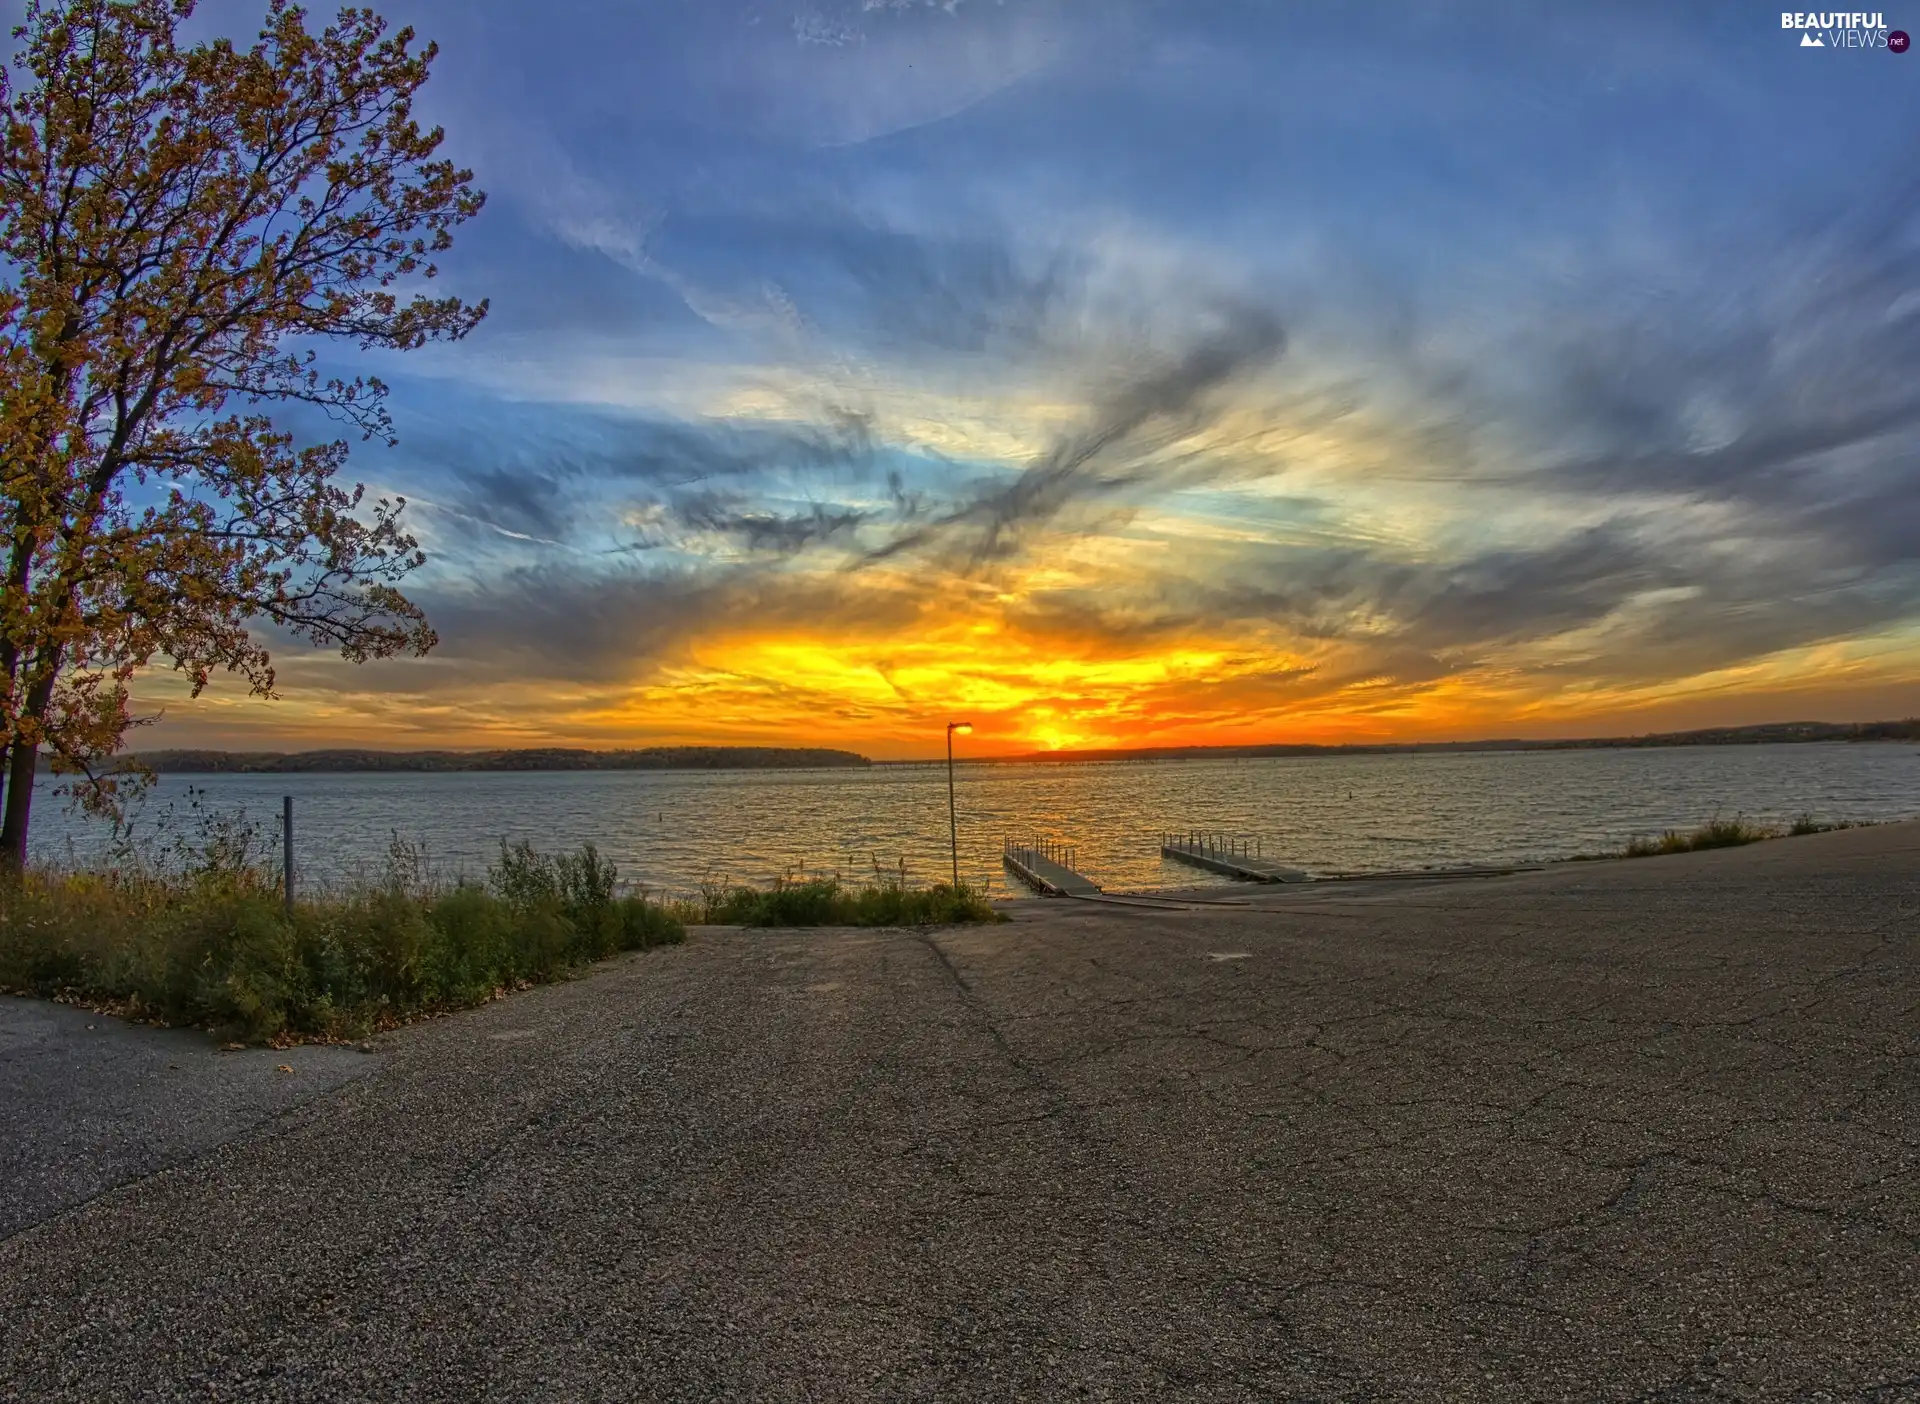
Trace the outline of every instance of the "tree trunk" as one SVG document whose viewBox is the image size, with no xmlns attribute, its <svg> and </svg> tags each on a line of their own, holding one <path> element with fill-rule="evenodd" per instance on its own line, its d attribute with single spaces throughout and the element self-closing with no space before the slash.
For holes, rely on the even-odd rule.
<svg viewBox="0 0 1920 1404">
<path fill-rule="evenodd" d="M 4 809 L 4 819 L 0 821 L 0 872 L 19 873 L 25 869 L 27 837 L 37 760 L 38 745 L 16 742 L 9 760 Z"/>
<path fill-rule="evenodd" d="M 5 739 L 0 745 L 0 815 L 0 876 L 24 869 L 26 817 L 24 810 L 17 827 L 20 836 L 17 859 L 12 839 L 16 829 L 11 817 L 12 799 L 21 787 L 11 781 L 12 761 L 21 748 L 17 743 L 21 648 L 11 633 L 0 638 L 0 681 L 4 681 Z M 37 534 L 22 527 L 16 530 L 8 563 L 6 586 L 24 602 L 28 597 L 33 559 L 37 549 Z M 32 777 L 30 763 L 27 804 L 30 809 Z M 14 503 L 16 513 L 22 504 Z"/>
<path fill-rule="evenodd" d="M 61 661 L 61 649 L 57 647 L 28 673 L 34 680 L 25 690 L 23 705 L 16 714 L 12 751 L 8 759 L 4 814 L 0 821 L 0 872 L 21 873 L 26 867 L 28 830 L 37 762 L 39 741 L 22 738 L 20 722 L 29 718 L 36 726 L 43 724 L 51 705 Z"/>
</svg>

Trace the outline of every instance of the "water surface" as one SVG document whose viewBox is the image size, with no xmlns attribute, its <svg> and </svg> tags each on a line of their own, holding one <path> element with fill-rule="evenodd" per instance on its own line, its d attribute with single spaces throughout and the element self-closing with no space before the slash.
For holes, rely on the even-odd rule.
<svg viewBox="0 0 1920 1404">
<path fill-rule="evenodd" d="M 1002 837 L 1047 837 L 1077 845 L 1081 869 L 1112 890 L 1223 881 L 1160 858 L 1159 832 L 1197 828 L 1257 838 L 1266 854 L 1317 872 L 1542 860 L 1620 848 L 1634 835 L 1694 825 L 1720 814 L 1773 824 L 1807 812 L 1821 819 L 1882 819 L 1920 815 L 1920 747 L 1901 743 L 1799 745 L 958 766 L 961 877 L 1005 893 L 1010 882 L 998 863 Z M 626 772 L 163 776 L 133 819 L 134 837 L 149 843 L 190 828 L 189 787 L 203 811 L 244 812 L 268 835 L 276 833 L 282 795 L 294 796 L 297 862 L 314 881 L 378 874 L 393 835 L 424 845 L 439 874 L 478 876 L 505 838 L 557 849 L 592 841 L 634 882 L 685 892 L 706 879 L 763 882 L 786 873 L 836 871 L 855 877 L 905 861 L 910 878 L 931 881 L 949 871 L 946 768 L 938 764 L 806 771 Z M 38 857 L 96 859 L 105 851 L 101 826 L 74 817 L 51 795 L 40 798 L 34 842 Z"/>
</svg>

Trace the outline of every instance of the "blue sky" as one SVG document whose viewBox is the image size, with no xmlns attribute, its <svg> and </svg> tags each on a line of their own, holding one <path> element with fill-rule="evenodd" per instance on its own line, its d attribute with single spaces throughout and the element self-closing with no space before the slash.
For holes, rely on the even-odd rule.
<svg viewBox="0 0 1920 1404">
<path fill-rule="evenodd" d="M 174 742 L 836 740 L 880 754 L 916 754 L 935 719 L 966 706 L 997 746 L 1570 733 L 1671 724 L 1920 712 L 1920 59 L 1879 49 L 1803 49 L 1775 11 L 1749 5 L 1349 6 L 1239 2 L 469 3 L 387 7 L 443 48 L 423 109 L 491 197 L 444 264 L 444 282 L 494 308 L 470 340 L 371 366 L 392 383 L 401 447 L 356 450 L 355 473 L 406 496 L 432 562 L 415 583 L 444 640 L 429 660 L 352 669 L 319 655 L 285 655 L 282 703 L 156 698 Z M 244 35 L 251 9 L 214 4 L 195 23 Z"/>
</svg>

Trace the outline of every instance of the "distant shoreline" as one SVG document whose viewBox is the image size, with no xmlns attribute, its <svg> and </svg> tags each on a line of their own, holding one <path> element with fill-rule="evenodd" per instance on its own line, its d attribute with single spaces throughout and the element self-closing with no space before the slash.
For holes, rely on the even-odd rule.
<svg viewBox="0 0 1920 1404">
<path fill-rule="evenodd" d="M 1317 744 L 1301 743 L 1096 749 L 1025 753 L 1014 756 L 970 758 L 985 763 L 1083 763 L 1123 761 L 1335 756 L 1377 754 L 1427 754 L 1657 748 L 1732 745 L 1793 744 L 1819 742 L 1903 741 L 1920 742 L 1920 717 L 1903 720 L 1861 723 L 1792 722 L 1650 734 L 1627 737 L 1532 739 L 1513 738 L 1439 742 Z"/>
<path fill-rule="evenodd" d="M 209 750 L 162 750 L 128 755 L 124 762 L 163 774 L 432 773 L 675 770 L 738 770 L 864 768 L 873 762 L 858 753 L 826 748 L 725 747 L 675 746 L 606 751 L 565 748 L 397 752 L 344 748 L 296 752 L 233 752 Z"/>
<path fill-rule="evenodd" d="M 425 773 L 492 772 L 779 770 L 944 764 L 939 758 L 875 761 L 860 753 L 829 748 L 663 746 L 603 751 L 561 747 L 482 750 L 385 751 L 360 748 L 330 748 L 299 752 L 174 749 L 131 754 L 125 761 L 164 774 Z M 1614 737 L 1553 739 L 1495 739 L 1437 742 L 1321 744 L 1295 743 L 1065 750 L 1014 755 L 957 757 L 964 764 L 1088 763 L 1204 759 L 1508 752 L 1879 741 L 1920 742 L 1920 717 L 1906 720 L 1859 723 L 1791 722 Z"/>
</svg>

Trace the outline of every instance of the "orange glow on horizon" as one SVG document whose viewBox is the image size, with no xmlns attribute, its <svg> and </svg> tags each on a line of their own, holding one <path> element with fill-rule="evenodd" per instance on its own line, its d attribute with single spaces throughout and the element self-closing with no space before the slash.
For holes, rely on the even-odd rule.
<svg viewBox="0 0 1920 1404">
<path fill-rule="evenodd" d="M 971 757 L 1123 748 L 1307 743 L 1326 744 L 1613 734 L 1750 721 L 1895 717 L 1920 712 L 1920 638 L 1897 630 L 1680 676 L 1608 675 L 1604 636 L 1579 631 L 1457 657 L 1411 649 L 1389 619 L 1361 615 L 1310 635 L 1255 617 L 1211 623 L 1155 607 L 1158 581 L 1222 578 L 1231 572 L 1198 538 L 1179 543 L 1182 575 L 1148 576 L 1163 563 L 1069 539 L 1042 564 L 996 566 L 990 580 L 942 569 L 795 570 L 738 609 L 715 610 L 679 639 L 607 668 L 548 678 L 512 659 L 433 657 L 355 667 L 316 654 L 286 660 L 281 670 L 282 701 L 266 704 L 217 690 L 191 702 L 166 674 L 143 680 L 142 703 L 164 705 L 168 719 L 136 744 L 274 749 L 344 745 L 398 749 L 571 746 L 605 749 L 666 744 L 832 746 L 887 760 L 942 756 L 946 722 L 965 717 L 976 729 L 962 750 Z"/>
<path fill-rule="evenodd" d="M 140 738 L 145 745 L 213 744 L 234 749 L 358 744 L 390 749 L 559 745 L 612 748 L 661 744 L 814 745 L 848 748 L 883 760 L 940 756 L 946 722 L 964 716 L 974 727 L 961 754 L 972 757 L 1140 747 L 1309 743 L 1328 744 L 1542 735 L 1594 735 L 1669 728 L 1620 720 L 1677 708 L 1703 726 L 1734 716 L 1753 721 L 1829 717 L 1834 696 L 1912 687 L 1916 676 L 1903 651 L 1823 645 L 1817 670 L 1799 657 L 1656 684 L 1547 686 L 1525 669 L 1487 665 L 1424 678 L 1400 678 L 1354 647 L 1272 637 L 1064 637 L 994 604 L 943 620 L 928 611 L 925 627 L 906 637 L 888 630 L 797 630 L 712 636 L 630 683 L 558 686 L 529 680 L 459 688 L 453 695 L 327 691 L 292 680 L 285 701 L 265 704 L 228 696 L 166 700 L 170 722 L 219 728 L 225 740 Z M 373 679 L 373 672 L 329 666 L 323 680 L 336 686 Z M 1742 700 L 1771 695 L 1784 699 L 1769 713 L 1747 715 Z"/>
</svg>

